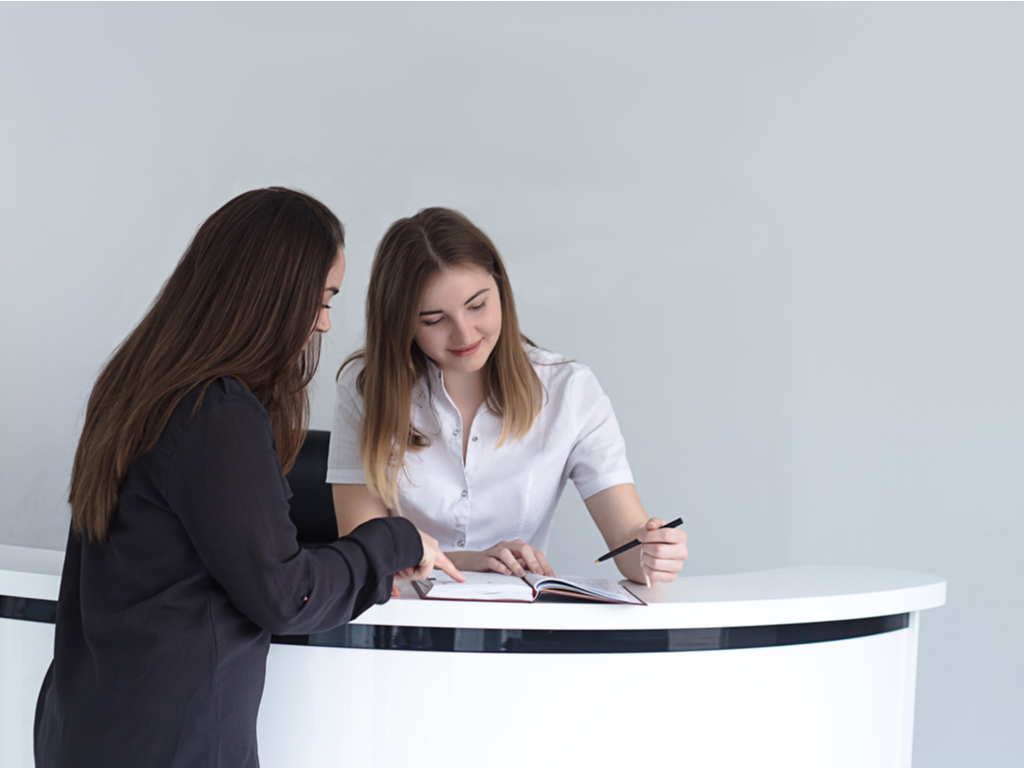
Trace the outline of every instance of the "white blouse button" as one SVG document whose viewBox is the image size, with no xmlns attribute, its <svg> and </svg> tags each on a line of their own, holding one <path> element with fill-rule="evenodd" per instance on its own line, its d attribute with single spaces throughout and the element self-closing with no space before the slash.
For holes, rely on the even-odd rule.
<svg viewBox="0 0 1024 768">
<path fill-rule="evenodd" d="M 476 436 L 474 436 L 471 438 L 473 442 L 476 442 L 478 439 L 478 437 Z"/>
<path fill-rule="evenodd" d="M 461 495 L 463 498 L 467 497 L 468 493 L 468 491 L 467 490 L 463 490 L 461 493 Z"/>
<path fill-rule="evenodd" d="M 455 429 L 453 432 L 453 436 L 457 437 L 460 435 L 460 431 L 459 429 Z"/>
<path fill-rule="evenodd" d="M 457 547 L 462 548 L 465 546 L 465 541 L 463 540 L 459 540 L 457 543 Z"/>
</svg>

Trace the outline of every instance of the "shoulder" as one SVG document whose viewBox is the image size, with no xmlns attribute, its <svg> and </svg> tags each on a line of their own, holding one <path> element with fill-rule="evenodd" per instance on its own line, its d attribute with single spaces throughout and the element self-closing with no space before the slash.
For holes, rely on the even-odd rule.
<svg viewBox="0 0 1024 768">
<path fill-rule="evenodd" d="M 336 381 L 335 413 L 344 410 L 360 413 L 363 406 L 363 399 L 359 391 L 358 378 L 364 369 L 364 361 L 361 356 L 344 362 Z"/>
<path fill-rule="evenodd" d="M 160 465 L 164 484 L 171 481 L 172 477 L 188 476 L 201 466 L 238 467 L 277 454 L 277 446 L 271 418 L 264 406 L 240 380 L 223 376 L 208 383 L 193 386 L 178 402 L 156 444 L 144 457 Z"/>
<path fill-rule="evenodd" d="M 550 396 L 553 390 L 561 390 L 567 393 L 576 387 L 579 383 L 593 381 L 596 385 L 596 378 L 590 368 L 586 365 L 555 352 L 525 345 L 526 350 L 534 369 Z"/>
<path fill-rule="evenodd" d="M 208 397 L 215 400 L 233 400 L 258 405 L 263 409 L 258 400 L 239 379 L 232 377 L 220 377 L 211 382 L 204 395 L 204 400 Z"/>
<path fill-rule="evenodd" d="M 197 387 L 192 391 L 202 397 L 199 411 L 216 408 L 219 404 L 227 404 L 238 405 L 267 416 L 264 406 L 239 379 L 232 377 L 221 377 L 211 382 L 202 392 L 202 387 Z"/>
<path fill-rule="evenodd" d="M 357 388 L 357 378 L 364 369 L 364 360 L 361 356 L 346 361 L 342 366 L 338 374 L 336 382 L 336 387 L 339 392 L 345 391 L 355 393 Z"/>
<path fill-rule="evenodd" d="M 240 421 L 252 423 L 268 429 L 272 432 L 270 417 L 263 405 L 241 381 L 233 377 L 220 377 L 205 385 L 197 385 L 187 392 L 173 412 L 166 432 L 176 435 L 198 423 L 208 423 L 230 422 L 236 424 Z"/>
</svg>

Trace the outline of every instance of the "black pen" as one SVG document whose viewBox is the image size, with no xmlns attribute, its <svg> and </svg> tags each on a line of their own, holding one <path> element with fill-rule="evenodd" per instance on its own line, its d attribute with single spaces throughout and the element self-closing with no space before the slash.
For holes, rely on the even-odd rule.
<svg viewBox="0 0 1024 768">
<path fill-rule="evenodd" d="M 595 563 L 602 562 L 625 552 L 637 546 L 642 542 L 636 539 L 608 553 L 595 560 Z M 676 528 L 683 524 L 682 517 L 677 519 L 660 527 L 663 528 Z"/>
</svg>

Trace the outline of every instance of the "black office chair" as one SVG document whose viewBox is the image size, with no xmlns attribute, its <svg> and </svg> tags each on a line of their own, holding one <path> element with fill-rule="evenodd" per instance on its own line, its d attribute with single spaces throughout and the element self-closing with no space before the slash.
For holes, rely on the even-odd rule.
<svg viewBox="0 0 1024 768">
<path fill-rule="evenodd" d="M 290 516 L 298 531 L 297 536 L 300 543 L 328 543 L 337 540 L 338 533 L 331 486 L 326 479 L 330 431 L 309 430 L 291 471 L 286 476 L 293 494 L 291 501 Z"/>
</svg>

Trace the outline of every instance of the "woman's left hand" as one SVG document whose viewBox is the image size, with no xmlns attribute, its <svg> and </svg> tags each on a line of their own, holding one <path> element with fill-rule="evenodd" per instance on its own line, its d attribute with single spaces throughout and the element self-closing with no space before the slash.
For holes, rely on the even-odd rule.
<svg viewBox="0 0 1024 768">
<path fill-rule="evenodd" d="M 679 528 L 662 528 L 666 524 L 659 518 L 649 518 L 644 529 L 636 536 L 641 542 L 641 563 L 643 574 L 649 585 L 653 583 L 674 581 L 688 556 L 686 532 Z"/>
</svg>

